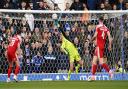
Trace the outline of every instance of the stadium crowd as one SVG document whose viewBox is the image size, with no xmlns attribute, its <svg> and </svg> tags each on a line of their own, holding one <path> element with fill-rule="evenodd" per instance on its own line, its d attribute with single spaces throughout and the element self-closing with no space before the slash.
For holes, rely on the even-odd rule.
<svg viewBox="0 0 128 89">
<path fill-rule="evenodd" d="M 16 30 L 20 29 L 22 32 L 21 37 L 22 35 L 22 41 L 23 41 L 21 46 L 22 50 L 21 56 L 19 56 L 20 63 L 21 69 L 21 73 L 34 73 L 32 72 L 39 73 L 52 73 L 63 72 L 67 72 L 69 66 L 68 61 L 69 63 L 68 57 L 65 53 L 60 51 L 59 44 L 59 28 L 57 28 L 52 20 L 47 20 L 47 18 L 43 19 L 37 18 L 40 17 L 44 17 L 44 14 L 31 15 L 33 19 L 35 19 L 32 26 L 30 26 L 30 23 L 27 18 L 27 15 L 21 15 L 22 18 L 14 18 L 12 17 L 18 17 L 19 15 L 20 14 L 13 15 L 15 14 L 9 14 L 3 13 L 5 14 L 0 14 L 0 67 L 0 73 L 7 73 L 7 66 L 8 68 L 7 60 L 4 54 L 8 44 L 8 38 L 14 34 Z M 82 23 L 80 20 L 76 21 L 69 20 L 67 19 L 73 17 L 75 16 L 73 15 L 65 14 L 60 18 L 65 19 L 68 21 L 59 21 L 58 24 L 62 26 L 66 34 L 70 39 L 77 47 L 79 52 L 81 56 L 84 61 L 84 71 L 86 72 L 90 72 L 91 62 L 94 49 L 94 44 L 90 43 L 88 39 L 90 39 L 93 35 L 95 30 L 95 26 L 98 24 L 97 20 L 92 20 L 87 23 Z M 122 69 L 121 60 L 121 47 L 120 43 L 122 38 L 120 34 L 121 23 L 120 19 L 115 17 L 116 18 L 107 19 L 105 22 L 106 26 L 107 25 L 111 32 L 114 39 L 112 52 L 108 53 L 106 48 L 105 55 L 108 59 L 107 61 L 111 68 L 116 69 L 118 72 L 121 67 Z M 85 6 L 86 7 L 90 10 L 109 10 L 113 9 L 116 10 L 123 9 L 127 9 L 128 7 L 128 3 L 125 3 L 124 0 L 119 0 L 119 2 L 117 2 L 113 0 L 97 0 L 101 2 L 100 3 L 98 2 L 92 3 L 89 1 L 98 1 L 96 0 L 86 0 L 86 3 L 80 1 L 82 1 L 83 0 L 75 0 L 75 1 L 70 7 L 68 3 L 66 5 L 66 9 L 64 10 L 83 10 Z M 43 1 L 33 0 L 27 2 L 27 0 L 23 1 L 17 0 L 5 0 L 5 2 L 0 2 L 0 8 L 9 9 L 20 9 L 24 10 L 24 9 L 45 10 L 59 10 L 59 7 L 55 3 L 54 9 L 47 5 L 47 2 Z M 128 49 L 127 45 L 126 45 L 128 41 L 128 16 L 124 14 L 123 18 L 124 22 L 123 24 L 124 34 L 124 40 L 123 38 L 124 46 L 125 69 L 127 72 L 128 70 Z M 121 2 L 123 2 L 123 5 L 121 9 L 120 3 L 122 6 Z M 51 18 L 51 16 L 47 14 L 48 17 Z M 100 69 L 99 69 L 98 71 L 104 71 Z M 79 1 L 79 4 L 75 2 Z M 95 4 L 96 5 L 91 5 L 91 4 Z"/>
<path fill-rule="evenodd" d="M 65 7 L 66 7 L 65 10 L 84 10 L 85 7 L 89 9 L 90 10 L 117 10 L 124 9 L 122 10 L 128 9 L 128 0 L 72 0 L 72 3 L 68 3 L 70 2 L 67 0 L 67 4 L 66 2 Z M 57 3 L 52 2 L 54 6 L 49 5 L 47 2 L 49 0 L 2 0 L 4 1 L 0 2 L 0 9 L 18 9 L 25 10 L 29 8 L 33 9 L 34 10 L 60 10 L 60 9 Z"/>
</svg>

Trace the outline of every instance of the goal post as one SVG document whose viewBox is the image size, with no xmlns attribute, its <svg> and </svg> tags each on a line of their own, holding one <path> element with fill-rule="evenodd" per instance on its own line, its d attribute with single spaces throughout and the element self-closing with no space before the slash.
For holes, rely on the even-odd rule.
<svg viewBox="0 0 128 89">
<path fill-rule="evenodd" d="M 8 63 L 4 53 L 7 47 L 8 43 L 8 37 L 9 37 L 16 32 L 15 31 L 19 29 L 23 31 L 22 32 L 21 36 L 23 41 L 21 45 L 22 52 L 20 56 L 19 55 L 20 65 L 20 69 L 19 79 L 24 81 L 31 80 L 66 80 L 67 78 L 67 74 L 69 67 L 69 60 L 68 55 L 61 51 L 60 47 L 58 46 L 60 45 L 59 40 L 59 31 L 58 31 L 60 26 L 64 31 L 66 35 L 76 46 L 81 57 L 84 62 L 84 66 L 83 71 L 81 67 L 78 74 L 75 73 L 75 66 L 74 68 L 74 72 L 71 76 L 71 80 L 87 80 L 87 79 L 91 74 L 91 67 L 92 57 L 94 53 L 95 43 L 90 43 L 88 39 L 90 39 L 94 34 L 96 25 L 98 24 L 98 20 L 99 16 L 103 16 L 104 18 L 104 23 L 109 29 L 113 39 L 112 45 L 112 49 L 109 53 L 108 48 L 108 40 L 107 38 L 107 43 L 105 44 L 104 61 L 109 65 L 111 69 L 115 71 L 114 81 L 115 80 L 128 80 L 128 10 L 116 10 L 103 11 L 105 10 L 99 11 L 58 11 L 30 10 L 10 10 L 0 9 L 0 55 L 0 81 L 5 81 L 7 77 L 7 73 Z M 99 66 L 97 70 L 97 80 L 109 80 L 109 76 L 105 72 L 106 71 Z M 75 62 L 74 65 L 77 65 L 77 62 Z"/>
</svg>

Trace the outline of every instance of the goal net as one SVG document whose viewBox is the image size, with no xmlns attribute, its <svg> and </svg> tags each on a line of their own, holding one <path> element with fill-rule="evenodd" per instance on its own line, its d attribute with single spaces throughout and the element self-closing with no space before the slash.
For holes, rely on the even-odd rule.
<svg viewBox="0 0 128 89">
<path fill-rule="evenodd" d="M 20 56 L 18 57 L 20 61 L 20 69 L 19 80 L 66 80 L 69 67 L 69 59 L 68 55 L 61 51 L 60 47 L 59 46 L 59 31 L 58 31 L 60 26 L 65 33 L 66 35 L 73 43 L 77 48 L 82 60 L 84 61 L 84 67 L 79 69 L 79 73 L 77 75 L 75 72 L 75 66 L 74 68 L 74 72 L 71 76 L 71 80 L 86 80 L 87 78 L 91 73 L 91 66 L 92 58 L 94 53 L 95 45 L 94 43 L 90 43 L 89 39 L 91 39 L 94 34 L 96 25 L 98 24 L 98 17 L 103 15 L 104 19 L 104 23 L 109 29 L 113 39 L 112 45 L 112 49 L 109 53 L 108 48 L 108 39 L 105 46 L 104 59 L 104 60 L 110 67 L 110 68 L 116 72 L 114 79 L 117 80 L 124 79 L 128 79 L 127 73 L 128 71 L 128 11 L 87 11 L 41 11 L 25 10 L 27 11 L 21 10 L 0 10 L 0 81 L 5 81 L 7 77 L 8 62 L 4 54 L 8 44 L 8 38 L 14 34 L 16 30 L 21 29 L 22 31 L 22 42 L 21 46 L 22 52 Z M 99 66 L 96 72 L 100 75 L 97 75 L 99 80 L 107 80 L 108 76 L 103 69 Z M 74 66 L 78 65 L 75 61 Z"/>
</svg>

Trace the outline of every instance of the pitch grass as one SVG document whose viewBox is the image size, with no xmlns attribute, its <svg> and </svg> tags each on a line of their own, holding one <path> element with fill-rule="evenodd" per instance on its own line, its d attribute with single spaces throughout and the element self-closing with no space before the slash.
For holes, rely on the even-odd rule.
<svg viewBox="0 0 128 89">
<path fill-rule="evenodd" d="M 128 89 L 128 81 L 95 81 L 91 82 L 83 81 L 31 81 L 27 82 L 17 82 L 19 83 L 12 82 L 10 83 L 0 82 L 0 89 Z"/>
</svg>

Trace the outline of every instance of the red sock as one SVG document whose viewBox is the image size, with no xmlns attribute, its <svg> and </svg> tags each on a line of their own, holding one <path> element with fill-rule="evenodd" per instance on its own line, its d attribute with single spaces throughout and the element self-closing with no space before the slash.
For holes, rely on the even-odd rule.
<svg viewBox="0 0 128 89">
<path fill-rule="evenodd" d="M 109 66 L 105 63 L 103 63 L 102 66 L 108 73 L 110 70 Z"/>
<path fill-rule="evenodd" d="M 9 67 L 8 70 L 8 77 L 9 79 L 12 71 L 12 67 Z"/>
<path fill-rule="evenodd" d="M 92 67 L 92 75 L 95 75 L 97 69 L 97 65 L 93 64 Z"/>
<path fill-rule="evenodd" d="M 15 71 L 15 75 L 17 75 L 19 73 L 20 67 L 18 66 L 16 66 Z"/>
</svg>

